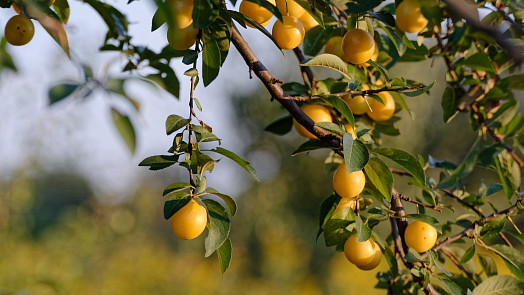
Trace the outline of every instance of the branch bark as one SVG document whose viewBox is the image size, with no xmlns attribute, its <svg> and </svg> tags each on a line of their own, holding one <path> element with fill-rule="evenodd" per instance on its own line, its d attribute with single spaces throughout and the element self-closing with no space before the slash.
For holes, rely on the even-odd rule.
<svg viewBox="0 0 524 295">
<path fill-rule="evenodd" d="M 327 143 L 331 147 L 337 149 L 341 148 L 341 140 L 336 136 L 315 125 L 314 121 L 303 112 L 300 108 L 280 86 L 277 82 L 276 84 L 277 79 L 270 73 L 250 48 L 245 40 L 238 31 L 234 24 L 231 29 L 231 41 L 235 47 L 239 52 L 249 67 L 265 86 L 274 99 L 276 99 L 280 104 L 286 108 L 296 121 L 321 140 Z"/>
</svg>

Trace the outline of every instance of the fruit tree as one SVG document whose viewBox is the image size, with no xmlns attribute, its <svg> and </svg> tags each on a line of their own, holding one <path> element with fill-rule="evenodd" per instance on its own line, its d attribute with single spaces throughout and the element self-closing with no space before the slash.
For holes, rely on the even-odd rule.
<svg viewBox="0 0 524 295">
<path fill-rule="evenodd" d="M 524 74 L 520 72 L 524 57 L 524 2 L 515 0 L 353 0 L 231 0 L 154 0 L 157 9 L 151 21 L 151 30 L 166 30 L 165 46 L 159 53 L 149 49 L 148 44 L 136 44 L 129 33 L 127 16 L 108 1 L 83 0 L 102 17 L 109 30 L 99 51 L 121 52 L 126 58 L 120 69 L 129 76 L 98 84 L 88 66 L 84 66 L 85 80 L 81 83 L 57 84 L 49 90 L 50 105 L 66 99 L 76 92 L 88 93 L 94 84 L 123 97 L 138 110 L 138 104 L 127 95 L 123 86 L 127 79 L 136 78 L 161 87 L 176 98 L 188 101 L 187 110 L 166 117 L 165 130 L 174 139 L 164 154 L 147 157 L 139 165 L 158 170 L 175 166 L 187 172 L 186 179 L 177 179 L 165 189 L 164 218 L 170 220 L 174 232 L 180 239 L 194 239 L 206 231 L 205 257 L 217 253 L 222 273 L 229 268 L 233 244 L 230 240 L 231 220 L 238 210 L 234 198 L 207 186 L 207 179 L 222 156 L 236 162 L 257 182 L 259 177 L 251 164 L 233 152 L 224 148 L 211 126 L 199 119 L 198 112 L 209 112 L 195 96 L 200 87 L 212 87 L 217 75 L 231 75 L 221 70 L 233 46 L 245 62 L 245 76 L 258 78 L 273 101 L 278 102 L 290 114 L 260 128 L 285 137 L 291 131 L 302 137 L 293 156 L 317 150 L 326 150 L 325 171 L 333 175 L 331 196 L 319 203 L 319 225 L 317 238 L 336 251 L 344 252 L 347 259 L 363 271 L 372 271 L 384 260 L 390 268 L 387 272 L 377 272 L 378 287 L 389 294 L 522 294 L 524 289 L 524 236 L 519 225 L 524 208 L 524 191 L 520 190 L 524 150 L 524 116 L 519 112 L 518 91 L 524 90 Z M 434 85 L 390 75 L 390 68 L 397 64 L 422 62 L 430 59 L 446 66 L 446 74 L 433 79 L 446 82 L 441 102 L 444 123 L 448 123 L 459 116 L 468 117 L 462 130 L 476 133 L 476 139 L 461 163 L 411 153 L 389 146 L 386 136 L 398 136 L 398 112 L 406 112 L 417 125 L 417 121 L 405 97 L 417 97 L 422 100 Z M 66 26 L 69 16 L 68 0 L 45 2 L 38 0 L 0 0 L 1 7 L 19 12 L 5 25 L 5 40 L 19 47 L 31 41 L 35 25 L 42 25 L 70 57 Z M 240 33 L 238 27 L 254 30 L 289 58 L 297 58 L 303 81 L 282 81 L 266 68 Z M 135 151 L 134 118 L 112 108 L 114 123 L 130 150 Z M 475 252 L 479 247 L 500 258 L 512 275 L 496 275 L 487 258 Z M 491 183 L 466 184 L 464 179 L 477 169 L 486 170 L 498 179 Z M 191 80 L 190 93 L 180 93 L 179 78 Z M 408 182 L 416 193 L 407 193 L 396 189 L 398 182 Z M 448 200 L 461 204 L 470 213 L 458 215 Z M 331 77 L 321 79 L 315 70 L 319 67 L 330 69 Z M 374 230 L 381 223 L 391 228 L 385 236 Z M 177 77 L 172 67 L 186 67 L 184 77 Z M 467 264 L 477 260 L 481 267 L 473 271 Z M 501 198 L 504 208 L 494 204 L 493 198 Z M 443 266 L 448 263 L 456 265 L 452 273 Z M 449 249 L 452 245 L 462 249 L 460 253 Z"/>
</svg>

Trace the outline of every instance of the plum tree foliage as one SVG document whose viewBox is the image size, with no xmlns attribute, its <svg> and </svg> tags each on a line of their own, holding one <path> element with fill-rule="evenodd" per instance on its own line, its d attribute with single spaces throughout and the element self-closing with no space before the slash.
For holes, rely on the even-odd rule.
<svg viewBox="0 0 524 295">
<path fill-rule="evenodd" d="M 520 71 L 524 56 L 524 2 L 514 0 L 398 0 L 394 1 L 374 0 L 289 0 L 285 1 L 245 0 L 240 11 L 238 1 L 198 0 L 154 0 L 157 9 L 151 21 L 151 31 L 167 26 L 166 46 L 158 52 L 149 49 L 147 44 L 136 44 L 129 32 L 125 12 L 99 0 L 83 0 L 97 12 L 108 28 L 105 40 L 99 51 L 123 52 L 128 59 L 122 66 L 122 71 L 163 88 L 176 98 L 189 98 L 188 113 L 172 114 L 165 121 L 166 134 L 173 137 L 173 144 L 166 148 L 166 154 L 147 157 L 139 165 L 156 171 L 176 165 L 187 171 L 187 179 L 169 185 L 165 190 L 164 216 L 167 220 L 189 204 L 207 214 L 206 258 L 217 251 L 222 272 L 226 271 L 231 261 L 230 221 L 238 210 L 233 198 L 207 186 L 206 175 L 212 172 L 220 157 L 229 158 L 245 169 L 255 182 L 259 181 L 256 171 L 247 161 L 223 147 L 210 127 L 195 114 L 204 110 L 194 94 L 201 87 L 209 87 L 220 73 L 232 44 L 246 62 L 246 73 L 254 73 L 273 98 L 289 111 L 289 117 L 277 119 L 264 129 L 279 135 L 288 134 L 294 124 L 308 140 L 296 147 L 295 155 L 319 149 L 331 150 L 325 164 L 328 171 L 341 167 L 346 178 L 334 182 L 334 191 L 320 206 L 318 238 L 323 235 L 325 246 L 349 253 L 352 261 L 367 254 L 350 245 L 367 245 L 370 254 L 357 265 L 364 270 L 373 269 L 383 258 L 389 266 L 389 271 L 376 273 L 379 282 L 376 288 L 386 289 L 389 294 L 445 293 L 454 294 L 522 294 L 524 279 L 524 255 L 513 243 L 524 243 L 524 236 L 512 219 L 523 211 L 523 193 L 520 189 L 524 135 L 524 116 L 519 113 L 514 91 L 524 90 L 524 75 Z M 403 109 L 412 117 L 412 112 L 404 97 L 424 96 L 434 85 L 389 75 L 389 69 L 398 63 L 424 61 L 429 59 L 445 63 L 447 70 L 445 76 L 434 78 L 446 81 L 441 103 L 444 122 L 448 123 L 458 116 L 468 116 L 470 127 L 478 136 L 466 157 L 459 163 L 418 156 L 399 149 L 381 145 L 381 135 L 396 136 L 401 132 L 394 125 L 401 119 L 396 114 Z M 256 30 L 276 46 L 292 49 L 299 61 L 303 80 L 284 83 L 267 70 L 238 31 L 237 26 Z M 65 26 L 69 17 L 68 0 L 57 0 L 50 6 L 38 0 L 0 0 L 0 7 L 17 9 L 24 18 L 37 20 L 69 55 L 69 48 Z M 95 86 L 124 97 L 138 111 L 138 105 L 123 89 L 128 78 L 109 78 L 101 84 L 85 64 L 85 80 L 80 83 L 57 84 L 49 89 L 49 103 L 54 104 L 75 94 L 87 96 Z M 132 153 L 136 142 L 132 119 L 114 106 L 111 110 L 115 125 Z M 462 179 L 480 167 L 498 176 L 498 182 L 482 184 L 476 193 L 468 193 Z M 475 252 L 476 247 L 482 247 L 500 257 L 514 276 L 497 275 L 489 269 L 489 263 Z M 408 178 L 418 192 L 410 197 L 395 189 L 394 176 Z M 180 94 L 179 80 L 172 66 L 187 66 L 184 74 L 191 82 L 190 93 Z M 357 173 L 364 180 L 363 189 L 342 198 L 335 191 L 356 190 L 347 184 Z M 444 205 L 445 198 L 453 199 L 472 213 L 456 217 L 452 207 Z M 312 67 L 325 67 L 339 73 L 321 81 L 315 77 Z M 473 242 L 460 257 L 448 247 L 467 240 Z M 1 47 L 2 68 L 14 68 L 3 40 Z M 496 193 L 507 202 L 506 208 L 497 209 L 487 197 Z M 322 119 L 310 118 L 304 110 L 312 107 L 325 110 Z M 386 237 L 373 230 L 380 223 L 388 223 L 392 230 Z M 472 272 L 465 264 L 473 258 L 480 260 L 482 271 Z M 446 259 L 458 265 L 457 272 L 452 273 L 440 266 Z M 407 202 L 415 204 L 416 212 L 406 212 L 403 205 Z M 271 17 L 277 20 L 271 34 L 266 27 Z M 484 213 L 479 207 L 488 202 L 494 212 Z M 439 171 L 439 178 L 425 176 L 428 170 Z M 147 68 L 149 75 L 141 75 L 137 68 Z M 189 239 L 203 230 L 201 217 L 198 230 Z M 211 199 L 210 195 L 218 196 L 224 203 Z M 288 25 L 285 19 L 293 19 L 293 25 Z M 415 220 L 417 226 L 407 226 Z M 173 228 L 183 226 L 174 222 Z"/>
</svg>

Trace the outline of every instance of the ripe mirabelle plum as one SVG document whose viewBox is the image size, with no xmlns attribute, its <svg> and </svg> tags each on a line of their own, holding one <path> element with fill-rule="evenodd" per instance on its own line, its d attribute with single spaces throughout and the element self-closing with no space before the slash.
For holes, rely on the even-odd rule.
<svg viewBox="0 0 524 295">
<path fill-rule="evenodd" d="M 333 212 L 332 215 L 333 215 L 342 210 L 346 208 L 350 208 L 353 210 L 355 210 L 356 206 L 356 202 L 357 202 L 355 198 L 341 198 L 341 199 L 337 206 Z"/>
<path fill-rule="evenodd" d="M 168 0 L 167 2 L 171 9 L 174 24 L 177 28 L 182 29 L 186 28 L 191 25 L 192 25 L 193 21 L 192 17 L 192 13 L 194 5 L 193 0 Z"/>
<path fill-rule="evenodd" d="M 199 204 L 193 199 L 191 201 L 174 214 L 171 218 L 171 223 L 172 229 L 176 236 L 182 239 L 186 240 L 193 239 L 197 237 L 203 232 L 206 227 L 207 223 L 207 213 L 206 208 Z"/>
<path fill-rule="evenodd" d="M 347 95 L 343 97 L 343 99 L 346 103 L 354 115 L 361 115 L 367 112 L 370 108 L 370 103 L 368 99 L 361 95 L 356 95 L 352 97 L 349 95 Z M 370 88 L 366 85 L 362 85 L 362 90 L 367 90 Z"/>
<path fill-rule="evenodd" d="M 175 27 L 168 29 L 167 34 L 168 43 L 175 49 L 180 50 L 185 50 L 193 46 L 196 42 L 196 38 L 198 34 L 198 30 L 192 26 L 188 26 L 188 27 L 181 29 Z"/>
<path fill-rule="evenodd" d="M 337 56 L 343 60 L 343 61 L 347 61 L 343 51 L 342 50 L 342 37 L 340 36 L 335 36 L 331 38 L 330 38 L 326 44 L 325 46 L 324 53 L 332 54 Z"/>
<path fill-rule="evenodd" d="M 303 14 L 307 13 L 306 10 L 293 0 L 276 0 L 276 5 L 279 11 L 282 15 L 283 16 L 290 15 L 288 16 L 293 16 L 297 18 L 299 18 L 304 15 Z M 287 10 L 286 7 L 286 1 L 287 3 Z"/>
<path fill-rule="evenodd" d="M 263 26 L 267 25 L 273 15 L 270 11 L 263 7 L 253 2 L 243 0 L 239 7 L 239 12 L 247 16 Z M 269 2 L 275 6 L 275 0 L 266 0 Z M 253 27 L 251 24 L 247 23 L 248 26 Z M 260 0 L 263 1 L 265 0 Z"/>
<path fill-rule="evenodd" d="M 370 109 L 366 112 L 369 117 L 375 121 L 385 121 L 390 119 L 393 115 L 395 111 L 395 102 L 391 94 L 387 92 L 381 92 L 376 94 L 383 100 L 384 104 L 375 99 L 371 99 L 370 105 Z"/>
<path fill-rule="evenodd" d="M 381 255 L 381 251 L 379 246 L 371 239 L 363 242 L 359 242 L 356 240 L 357 236 L 356 233 L 348 238 L 344 246 L 344 253 L 347 259 L 358 267 L 365 270 L 369 270 L 375 267 L 380 263 Z"/>
<path fill-rule="evenodd" d="M 419 0 L 404 0 L 397 6 L 396 11 L 396 18 L 395 22 L 397 27 L 401 30 L 405 32 L 412 33 L 418 33 L 424 29 L 428 25 L 428 20 L 424 16 L 421 11 Z"/>
<path fill-rule="evenodd" d="M 283 22 L 277 20 L 274 24 L 272 30 L 272 35 L 279 47 L 283 49 L 293 49 L 297 47 L 303 40 L 305 34 L 305 30 L 303 24 L 296 17 L 292 16 L 283 16 Z"/>
<path fill-rule="evenodd" d="M 24 45 L 28 43 L 33 38 L 34 34 L 34 26 L 31 20 L 21 15 L 16 15 L 11 17 L 6 24 L 4 34 L 7 41 L 8 42 L 13 45 L 18 46 Z"/>
<path fill-rule="evenodd" d="M 409 224 L 406 228 L 404 236 L 405 240 L 407 246 L 412 248 L 418 252 L 424 252 L 430 249 L 435 245 L 437 238 L 437 233 L 436 229 L 432 226 L 424 222 L 416 220 Z"/>
<path fill-rule="evenodd" d="M 314 27 L 318 26 L 319 24 L 313 16 L 312 16 L 306 11 L 299 19 L 302 23 L 305 29 L 305 32 L 307 32 Z"/>
<path fill-rule="evenodd" d="M 361 29 L 352 29 L 347 32 L 344 36 L 342 40 L 342 50 L 346 58 L 346 60 L 354 64 L 362 64 L 371 58 L 374 52 L 375 48 L 375 42 L 372 36 L 368 32 Z"/>
<path fill-rule="evenodd" d="M 362 170 L 349 173 L 347 171 L 345 163 L 341 163 L 334 173 L 333 178 L 333 187 L 336 193 L 343 198 L 353 198 L 360 194 L 364 190 L 365 184 L 365 176 Z"/>
<path fill-rule="evenodd" d="M 325 107 L 321 105 L 316 105 L 312 104 L 310 105 L 305 105 L 301 107 L 302 111 L 308 116 L 316 123 L 321 122 L 332 122 L 332 117 L 330 111 Z M 295 120 L 293 120 L 293 124 L 298 134 L 304 137 L 308 138 L 315 139 L 316 137 L 300 124 Z"/>
</svg>

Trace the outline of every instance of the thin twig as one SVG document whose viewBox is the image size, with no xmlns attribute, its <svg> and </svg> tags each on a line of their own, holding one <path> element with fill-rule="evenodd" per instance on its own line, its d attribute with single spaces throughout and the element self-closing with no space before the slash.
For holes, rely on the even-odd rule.
<svg viewBox="0 0 524 295">
<path fill-rule="evenodd" d="M 514 205 L 501 211 L 492 214 L 486 217 L 480 219 L 474 222 L 467 228 L 460 232 L 437 243 L 431 250 L 437 251 L 441 250 L 445 246 L 464 237 L 469 237 L 473 238 L 474 236 L 472 234 L 474 230 L 477 225 L 486 223 L 498 217 L 507 215 L 512 213 L 516 211 L 518 204 L 524 205 L 522 199 L 519 199 Z M 424 258 L 428 254 L 423 254 L 422 257 Z"/>
<path fill-rule="evenodd" d="M 477 208 L 477 207 L 466 202 L 456 195 L 451 192 L 450 190 L 446 189 L 442 189 L 441 191 L 445 193 L 445 194 L 458 202 L 462 205 L 472 210 L 480 217 L 485 217 L 480 208 Z"/>
<path fill-rule="evenodd" d="M 415 85 L 417 86 L 395 87 L 393 88 L 385 87 L 377 89 L 359 90 L 351 90 L 338 93 L 332 93 L 328 95 L 323 95 L 301 96 L 291 96 L 286 99 L 291 99 L 297 101 L 305 101 L 313 99 L 317 99 L 329 96 L 333 96 L 342 97 L 348 95 L 367 95 L 376 94 L 382 92 L 400 92 L 408 90 L 418 90 L 422 89 L 426 87 L 426 85 Z"/>
<path fill-rule="evenodd" d="M 307 86 L 308 82 L 309 84 L 310 89 L 314 89 L 316 88 L 316 84 L 314 75 L 310 67 L 308 66 L 300 66 L 300 71 L 301 69 L 302 76 Z M 304 55 L 299 47 L 297 47 L 293 49 L 293 50 L 299 62 L 300 63 L 301 63 L 305 60 L 305 56 Z"/>
<path fill-rule="evenodd" d="M 190 157 L 193 157 L 193 151 L 195 142 L 193 137 L 192 122 L 193 116 L 195 113 L 193 108 L 194 106 L 194 96 L 195 82 L 195 78 L 193 75 L 191 78 L 190 94 L 189 101 L 189 111 L 188 132 L 188 152 L 190 153 Z M 192 186 L 190 190 L 192 195 L 196 186 L 194 181 L 194 177 L 192 169 L 188 169 L 190 179 L 190 183 Z M 199 52 L 199 45 L 202 32 L 200 29 L 197 38 L 195 48 L 196 52 Z M 196 69 L 197 65 L 197 60 L 196 58 L 193 64 L 193 68 Z"/>
<path fill-rule="evenodd" d="M 511 18 L 509 16 L 503 9 L 502 7 L 498 6 L 496 6 L 496 8 L 500 15 L 517 31 L 522 35 L 524 35 L 524 27 L 520 24 L 517 23 Z"/>
<path fill-rule="evenodd" d="M 464 267 L 453 254 L 448 251 L 447 249 L 443 248 L 441 250 L 457 267 L 471 280 L 472 280 L 475 285 L 478 285 L 478 283 L 471 272 L 467 271 Z"/>
<path fill-rule="evenodd" d="M 440 212 L 442 212 L 442 210 L 435 205 L 428 205 L 415 200 L 409 197 L 402 194 L 399 194 L 400 199 L 417 205 L 418 206 L 419 206 L 430 209 Z"/>
</svg>

